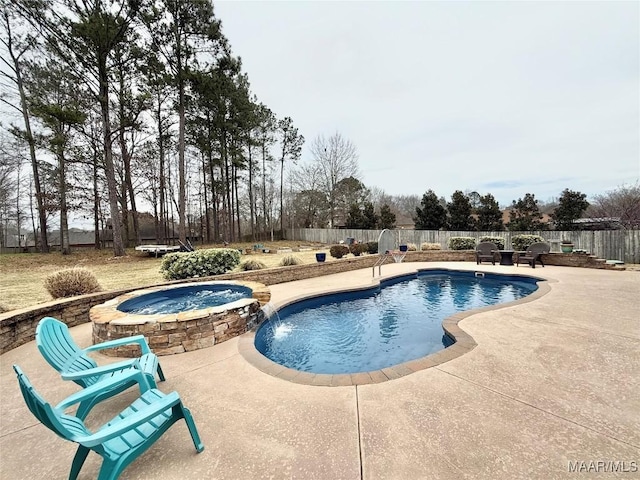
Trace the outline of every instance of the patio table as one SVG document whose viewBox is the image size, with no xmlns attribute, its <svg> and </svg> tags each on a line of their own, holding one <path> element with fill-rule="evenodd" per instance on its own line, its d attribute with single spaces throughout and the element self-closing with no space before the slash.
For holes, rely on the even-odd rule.
<svg viewBox="0 0 640 480">
<path fill-rule="evenodd" d="M 514 265 L 513 260 L 513 258 L 514 250 L 499 250 L 500 256 L 500 265 L 505 265 L 510 266 Z"/>
</svg>

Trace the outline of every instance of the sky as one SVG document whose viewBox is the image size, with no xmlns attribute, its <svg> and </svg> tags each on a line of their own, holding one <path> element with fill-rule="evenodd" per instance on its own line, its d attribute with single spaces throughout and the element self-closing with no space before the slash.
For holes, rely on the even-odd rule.
<svg viewBox="0 0 640 480">
<path fill-rule="evenodd" d="M 367 1 L 311 2 L 297 1 L 214 1 L 215 12 L 236 56 L 240 56 L 254 94 L 280 118 L 289 115 L 306 139 L 301 161 L 311 160 L 309 146 L 314 138 L 339 132 L 357 146 L 362 181 L 368 187 L 377 187 L 392 195 L 424 194 L 429 188 L 448 199 L 455 190 L 492 193 L 503 207 L 531 192 L 542 202 L 557 198 L 565 188 L 586 193 L 588 198 L 640 180 L 640 2 L 602 1 L 581 2 L 461 1 Z"/>
</svg>

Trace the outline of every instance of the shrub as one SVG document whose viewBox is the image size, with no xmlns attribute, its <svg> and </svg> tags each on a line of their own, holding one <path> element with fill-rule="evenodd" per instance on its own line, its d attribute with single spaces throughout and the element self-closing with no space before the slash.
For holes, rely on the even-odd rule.
<svg viewBox="0 0 640 480">
<path fill-rule="evenodd" d="M 345 255 L 349 253 L 349 249 L 350 248 L 345 245 L 335 245 L 330 248 L 330 255 L 335 258 L 339 259 L 343 257 Z"/>
<path fill-rule="evenodd" d="M 282 258 L 282 259 L 279 264 L 281 266 L 290 266 L 302 264 L 302 261 L 297 257 L 293 255 L 287 255 Z"/>
<path fill-rule="evenodd" d="M 544 239 L 537 235 L 524 234 L 520 235 L 516 235 L 512 237 L 512 245 L 514 250 L 519 251 L 525 251 L 528 247 L 534 243 L 544 242 Z"/>
<path fill-rule="evenodd" d="M 209 249 L 180 253 L 173 253 L 164 255 L 160 270 L 164 278 L 173 280 L 191 278 L 212 276 L 213 275 L 222 274 L 235 268 L 240 263 L 240 254 L 237 249 L 223 248 Z"/>
<path fill-rule="evenodd" d="M 414 243 L 408 243 L 407 246 L 407 251 L 417 251 L 417 245 Z"/>
<path fill-rule="evenodd" d="M 441 250 L 441 245 L 438 243 L 431 243 L 425 242 L 421 244 L 421 249 L 422 251 L 433 250 Z"/>
<path fill-rule="evenodd" d="M 55 272 L 47 276 L 44 281 L 44 287 L 54 299 L 69 297 L 97 292 L 102 290 L 94 274 L 86 268 L 76 267 Z"/>
<path fill-rule="evenodd" d="M 367 249 L 367 253 L 371 254 L 375 254 L 378 253 L 378 242 L 372 241 L 374 242 L 368 242 L 366 243 Z"/>
<path fill-rule="evenodd" d="M 483 236 L 484 237 L 480 237 L 479 242 L 490 242 L 495 243 L 499 250 L 504 250 L 505 246 L 505 240 L 503 237 L 499 237 Z"/>
<path fill-rule="evenodd" d="M 476 244 L 476 240 L 472 237 L 451 237 L 448 242 L 448 248 L 451 250 L 471 250 L 475 249 Z"/>
<path fill-rule="evenodd" d="M 367 252 L 367 245 L 362 243 L 356 243 L 349 245 L 349 252 L 351 253 L 355 256 L 359 256 L 363 253 Z"/>
<path fill-rule="evenodd" d="M 266 264 L 258 260 L 254 259 L 250 259 L 243 262 L 239 265 L 239 269 L 243 271 L 259 270 L 267 268 Z"/>
</svg>

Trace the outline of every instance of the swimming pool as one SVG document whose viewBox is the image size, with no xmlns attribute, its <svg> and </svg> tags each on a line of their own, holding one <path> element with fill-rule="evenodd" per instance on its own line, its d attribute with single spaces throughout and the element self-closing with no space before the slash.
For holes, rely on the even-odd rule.
<svg viewBox="0 0 640 480">
<path fill-rule="evenodd" d="M 456 313 L 516 300 L 537 290 L 536 278 L 485 274 L 478 276 L 473 272 L 430 270 L 381 282 L 380 286 L 365 290 L 320 296 L 292 304 L 282 309 L 259 328 L 255 338 L 255 348 L 268 358 L 284 366 L 306 372 L 325 374 L 357 373 L 381 369 L 426 356 L 454 343 L 442 330 L 442 320 Z"/>
</svg>

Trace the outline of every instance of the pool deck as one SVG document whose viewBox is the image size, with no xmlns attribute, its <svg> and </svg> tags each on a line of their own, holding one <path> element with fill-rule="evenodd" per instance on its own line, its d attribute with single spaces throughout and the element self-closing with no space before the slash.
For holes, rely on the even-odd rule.
<svg viewBox="0 0 640 480">
<path fill-rule="evenodd" d="M 176 424 L 147 452 L 124 471 L 120 479 L 399 479 L 524 478 L 640 478 L 640 272 L 598 270 L 550 266 L 538 268 L 430 262 L 383 265 L 383 277 L 424 268 L 449 268 L 513 274 L 530 274 L 548 279 L 549 292 L 535 300 L 471 315 L 458 325 L 478 343 L 474 349 L 450 361 L 385 382 L 354 386 L 320 386 L 299 384 L 268 374 L 249 363 L 240 351 L 244 336 L 202 350 L 159 358 L 168 381 L 158 385 L 165 392 L 177 390 L 193 414 L 206 450 L 197 455 L 183 421 Z M 0 479 L 66 479 L 76 445 L 61 439 L 38 423 L 25 407 L 11 365 L 19 364 L 39 392 L 53 404 L 77 390 L 75 384 L 65 382 L 45 363 L 32 342 L 0 356 Z M 356 271 L 271 286 L 272 302 L 279 305 L 301 295 L 371 285 L 371 269 Z M 106 421 L 136 398 L 136 390 L 131 390 L 97 406 L 88 417 L 89 427 Z M 78 479 L 96 478 L 100 463 L 99 456 L 91 453 Z M 91 326 L 86 324 L 70 330 L 80 345 L 90 344 Z M 614 467 L 619 472 L 595 474 Z M 114 358 L 99 357 L 98 362 L 110 362 Z M 569 471 L 578 467 L 583 474 Z"/>
</svg>

